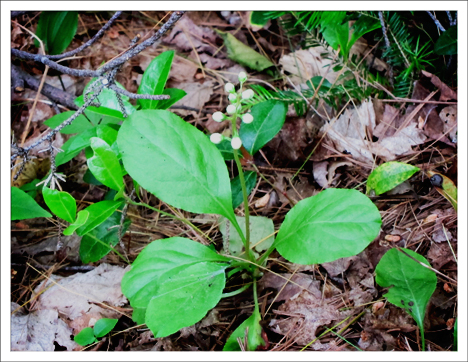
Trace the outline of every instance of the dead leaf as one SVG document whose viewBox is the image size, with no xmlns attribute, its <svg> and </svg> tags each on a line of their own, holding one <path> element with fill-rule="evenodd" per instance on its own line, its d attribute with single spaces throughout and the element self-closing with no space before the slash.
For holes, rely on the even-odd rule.
<svg viewBox="0 0 468 362">
<path fill-rule="evenodd" d="M 70 351 L 79 346 L 71 339 L 72 334 L 72 329 L 60 318 L 57 310 L 50 309 L 38 310 L 28 314 L 25 314 L 24 308 L 17 309 L 21 306 L 15 303 L 11 303 L 11 307 L 12 311 L 17 310 L 17 312 L 11 316 L 11 351 L 54 351 L 55 347 L 54 342 Z"/>
<path fill-rule="evenodd" d="M 176 23 L 171 33 L 163 38 L 163 43 L 174 45 L 180 50 L 184 51 L 195 50 L 200 53 L 207 52 L 213 54 L 216 50 L 216 40 L 217 36 L 213 30 L 207 27 L 199 26 L 195 24 L 189 16 L 184 16 Z"/>
<path fill-rule="evenodd" d="M 323 161 L 321 162 L 313 162 L 313 172 L 314 180 L 324 189 L 329 187 L 328 179 L 327 178 L 329 161 Z"/>
<path fill-rule="evenodd" d="M 182 89 L 188 94 L 176 103 L 179 106 L 190 107 L 199 110 L 203 108 L 205 104 L 209 101 L 213 92 L 213 82 L 210 80 L 206 80 L 204 83 L 186 82 L 181 83 L 171 82 L 171 87 Z M 189 115 L 192 111 L 185 110 L 181 109 L 177 109 L 176 112 L 184 116 Z"/>
<path fill-rule="evenodd" d="M 457 139 L 457 106 L 450 106 L 443 108 L 439 115 L 440 118 L 443 122 L 443 132 L 446 133 L 448 132 L 449 137 L 452 142 L 456 143 Z"/>
<path fill-rule="evenodd" d="M 431 246 L 426 256 L 434 269 L 439 270 L 445 265 L 450 262 L 455 261 L 452 251 L 447 243 L 441 243 L 439 244 L 435 243 L 431 243 Z"/>
<path fill-rule="evenodd" d="M 346 271 L 349 267 L 354 259 L 356 259 L 356 257 L 354 256 L 352 257 L 341 258 L 332 262 L 324 263 L 320 264 L 327 270 L 327 272 L 331 278 L 335 277 Z"/>
<path fill-rule="evenodd" d="M 438 101 L 457 100 L 457 93 L 455 92 L 444 83 L 436 76 L 428 72 L 423 70 L 422 74 L 430 79 L 433 85 L 434 84 L 441 92 L 441 94 Z"/>
<path fill-rule="evenodd" d="M 268 193 L 262 197 L 257 200 L 254 205 L 255 208 L 261 208 L 267 205 L 270 199 L 270 194 Z"/>
<path fill-rule="evenodd" d="M 317 298 L 321 298 L 320 281 L 314 280 L 312 276 L 302 273 L 296 273 L 291 277 L 292 273 L 286 273 L 280 274 L 281 276 L 271 273 L 266 273 L 259 282 L 263 288 L 272 288 L 281 291 L 276 297 L 276 302 L 278 302 L 291 299 L 298 296 L 305 288 L 309 292 L 314 294 Z M 293 283 L 287 281 L 291 280 Z"/>
</svg>

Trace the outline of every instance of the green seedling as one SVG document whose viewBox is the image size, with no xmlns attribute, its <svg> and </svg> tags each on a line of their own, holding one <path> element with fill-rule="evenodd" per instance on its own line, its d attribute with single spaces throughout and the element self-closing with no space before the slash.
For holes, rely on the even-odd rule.
<svg viewBox="0 0 468 362">
<path fill-rule="evenodd" d="M 99 320 L 95 323 L 94 327 L 87 327 L 82 330 L 74 337 L 74 341 L 78 344 L 82 346 L 86 346 L 90 344 L 98 342 L 98 338 L 104 337 L 107 334 L 114 328 L 118 321 L 118 319 L 103 318 Z"/>
</svg>

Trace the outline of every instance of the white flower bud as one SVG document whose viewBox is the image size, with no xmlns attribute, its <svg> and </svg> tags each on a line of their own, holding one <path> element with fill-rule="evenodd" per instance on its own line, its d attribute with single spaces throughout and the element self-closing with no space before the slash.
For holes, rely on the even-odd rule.
<svg viewBox="0 0 468 362">
<path fill-rule="evenodd" d="M 249 113 L 247 113 L 242 116 L 242 121 L 247 124 L 251 123 L 254 119 L 252 115 Z"/>
<path fill-rule="evenodd" d="M 232 137 L 231 144 L 232 148 L 237 150 L 238 149 L 242 146 L 242 142 L 240 138 L 238 137 L 234 137 L 233 139 Z"/>
<path fill-rule="evenodd" d="M 247 80 L 247 74 L 244 72 L 240 72 L 238 75 L 238 77 L 239 81 L 243 83 L 244 82 Z"/>
<path fill-rule="evenodd" d="M 237 100 L 237 94 L 235 93 L 230 93 L 228 97 L 229 101 L 234 102 Z"/>
<path fill-rule="evenodd" d="M 102 82 L 103 85 L 107 85 L 109 83 L 108 79 L 104 78 L 103 78 L 101 82 Z"/>
<path fill-rule="evenodd" d="M 251 98 L 255 95 L 254 94 L 253 90 L 249 89 L 247 90 L 245 90 L 242 94 L 242 99 L 246 99 L 246 100 Z"/>
<path fill-rule="evenodd" d="M 224 136 L 219 133 L 212 133 L 210 137 L 210 141 L 215 144 L 217 144 L 221 143 L 224 138 Z"/>
<path fill-rule="evenodd" d="M 225 116 L 223 113 L 218 111 L 218 112 L 213 113 L 212 117 L 214 121 L 218 122 L 222 122 L 224 120 Z"/>
<path fill-rule="evenodd" d="M 230 105 L 226 108 L 226 112 L 229 114 L 233 114 L 236 113 L 236 106 L 234 105 Z"/>
<path fill-rule="evenodd" d="M 226 92 L 227 92 L 231 93 L 235 91 L 235 86 L 231 83 L 227 83 L 225 86 L 225 88 Z"/>
</svg>

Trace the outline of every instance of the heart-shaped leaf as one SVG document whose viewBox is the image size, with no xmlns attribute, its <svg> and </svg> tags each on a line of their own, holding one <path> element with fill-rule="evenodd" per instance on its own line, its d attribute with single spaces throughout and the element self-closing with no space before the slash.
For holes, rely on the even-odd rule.
<svg viewBox="0 0 468 362">
<path fill-rule="evenodd" d="M 137 93 L 140 94 L 159 95 L 163 94 L 163 91 L 168 78 L 175 52 L 171 50 L 162 53 L 153 59 L 146 69 L 144 73 L 139 87 Z M 157 109 L 160 101 L 156 100 L 150 100 L 138 99 L 138 103 L 142 109 Z"/>
<path fill-rule="evenodd" d="M 241 350 L 238 340 L 239 337 L 243 342 L 247 335 L 247 345 L 246 351 L 255 351 L 260 346 L 264 346 L 265 342 L 261 336 L 262 330 L 260 323 L 261 317 L 259 311 L 255 309 L 253 314 L 242 323 L 231 335 L 226 342 L 223 351 L 241 351 Z"/>
<path fill-rule="evenodd" d="M 300 264 L 319 264 L 334 261 L 340 258 L 356 255 L 366 248 L 379 234 L 381 223 L 380 212 L 368 197 L 356 190 L 344 189 L 327 189 L 316 195 L 305 199 L 297 203 L 287 214 L 278 232 L 275 243 L 278 252 L 289 261 Z"/>
<path fill-rule="evenodd" d="M 425 350 L 424 329 L 424 319 L 427 305 L 429 300 L 436 288 L 437 280 L 436 274 L 431 270 L 424 267 L 414 260 L 396 249 L 391 249 L 382 257 L 376 268 L 376 282 L 382 287 L 389 287 L 388 293 L 384 295 L 390 303 L 404 309 L 413 317 L 421 331 L 423 351 Z M 401 249 L 406 253 L 415 259 L 429 266 L 429 262 L 422 256 L 408 249 Z"/>
<path fill-rule="evenodd" d="M 62 191 L 52 190 L 44 186 L 42 190 L 44 200 L 47 205 L 52 212 L 59 217 L 71 223 L 75 222 L 76 216 L 76 201 L 69 193 Z"/>
<path fill-rule="evenodd" d="M 251 113 L 253 117 L 253 121 L 248 124 L 242 122 L 239 133 L 244 147 L 252 156 L 272 139 L 281 129 L 284 123 L 287 111 L 287 107 L 285 103 L 277 100 L 268 100 L 254 105 L 251 109 Z"/>
<path fill-rule="evenodd" d="M 11 187 L 11 220 L 20 220 L 33 218 L 40 217 L 52 217 L 52 215 L 41 207 L 34 199 L 25 192 L 15 187 Z"/>
<path fill-rule="evenodd" d="M 87 160 L 88 167 L 96 178 L 98 180 L 108 187 L 117 191 L 124 187 L 122 171 L 121 167 L 116 155 L 105 141 L 97 137 L 92 137 L 90 145 L 94 152 L 94 156 Z"/>
<path fill-rule="evenodd" d="M 391 190 L 408 179 L 414 174 L 420 170 L 418 167 L 403 163 L 394 161 L 395 162 L 388 162 L 381 165 L 372 171 L 367 180 L 367 188 L 366 193 L 369 194 L 373 189 L 375 195 L 379 195 L 390 190 Z"/>
<path fill-rule="evenodd" d="M 144 188 L 172 206 L 196 213 L 213 213 L 222 215 L 233 221 L 234 217 L 230 184 L 227 169 L 221 154 L 203 133 L 171 112 L 163 110 L 144 110 L 135 112 L 124 123 L 119 131 L 118 138 L 118 144 L 126 171 Z"/>
</svg>

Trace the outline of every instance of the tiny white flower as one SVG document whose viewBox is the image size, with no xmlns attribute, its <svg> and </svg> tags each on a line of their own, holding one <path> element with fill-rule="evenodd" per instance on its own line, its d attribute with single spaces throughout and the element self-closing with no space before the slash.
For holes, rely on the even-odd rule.
<svg viewBox="0 0 468 362">
<path fill-rule="evenodd" d="M 253 90 L 249 89 L 247 90 L 245 90 L 242 94 L 242 99 L 246 99 L 246 100 L 251 98 L 255 95 L 254 94 Z"/>
<path fill-rule="evenodd" d="M 107 85 L 109 83 L 108 79 L 104 78 L 105 79 L 101 79 L 103 80 L 101 81 L 103 85 Z"/>
<path fill-rule="evenodd" d="M 251 123 L 252 122 L 254 118 L 253 117 L 250 113 L 247 113 L 242 116 L 242 121 L 247 124 Z"/>
<path fill-rule="evenodd" d="M 223 113 L 218 111 L 218 112 L 213 113 L 212 117 L 214 121 L 218 122 L 222 122 L 224 120 L 225 116 Z"/>
<path fill-rule="evenodd" d="M 240 82 L 245 82 L 247 79 L 247 74 L 245 72 L 241 72 L 238 74 L 238 78 Z"/>
<path fill-rule="evenodd" d="M 228 97 L 229 101 L 234 102 L 237 100 L 237 94 L 235 93 L 230 93 Z"/>
<path fill-rule="evenodd" d="M 237 150 L 238 149 L 242 146 L 242 142 L 240 138 L 238 137 L 234 137 L 233 139 L 232 137 L 231 144 L 232 148 Z"/>
<path fill-rule="evenodd" d="M 224 138 L 220 133 L 212 133 L 210 137 L 210 141 L 215 144 L 217 144 L 221 143 Z"/>
<path fill-rule="evenodd" d="M 225 88 L 226 92 L 227 92 L 231 93 L 235 91 L 235 86 L 231 83 L 227 83 L 225 86 Z"/>
<path fill-rule="evenodd" d="M 226 108 L 226 112 L 229 114 L 233 114 L 236 113 L 236 106 L 234 105 L 230 105 Z"/>
</svg>

